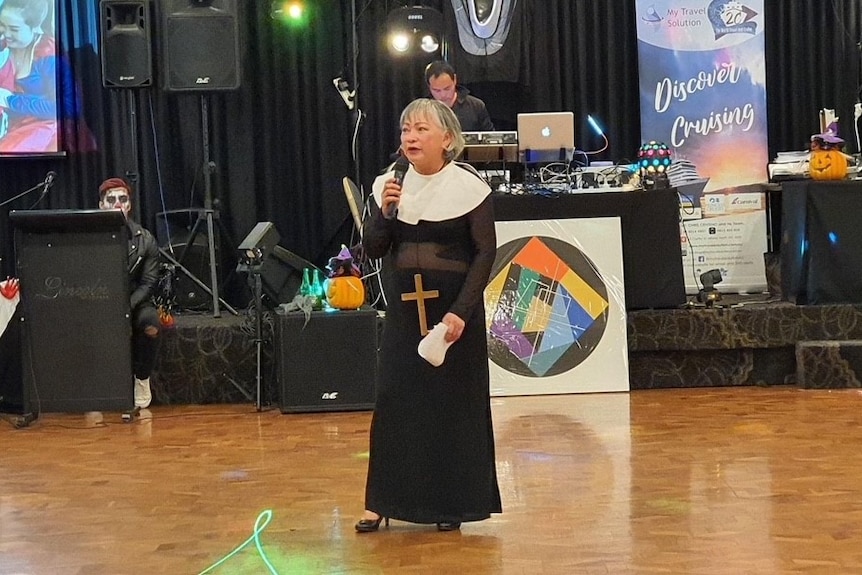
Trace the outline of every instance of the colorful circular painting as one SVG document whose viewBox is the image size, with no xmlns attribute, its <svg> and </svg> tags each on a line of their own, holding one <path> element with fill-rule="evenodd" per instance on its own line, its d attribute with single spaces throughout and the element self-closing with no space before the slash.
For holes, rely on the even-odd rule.
<svg viewBox="0 0 862 575">
<path fill-rule="evenodd" d="M 609 303 L 607 287 L 592 261 L 575 246 L 555 238 L 535 236 L 516 239 L 500 246 L 485 295 L 489 359 L 508 372 L 529 377 L 545 377 L 565 373 L 583 362 L 597 347 L 607 326 Z"/>
</svg>

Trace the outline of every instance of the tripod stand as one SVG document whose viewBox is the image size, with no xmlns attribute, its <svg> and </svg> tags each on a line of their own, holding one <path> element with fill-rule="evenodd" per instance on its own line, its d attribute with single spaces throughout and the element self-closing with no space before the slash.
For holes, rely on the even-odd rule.
<svg viewBox="0 0 862 575">
<path fill-rule="evenodd" d="M 191 229 L 185 246 L 178 259 L 174 257 L 172 247 L 170 252 L 160 247 L 161 255 L 178 268 L 199 287 L 205 291 L 212 297 L 213 317 L 217 318 L 221 316 L 220 309 L 220 303 L 233 314 L 238 315 L 237 311 L 224 301 L 219 295 L 219 291 L 215 244 L 215 221 L 221 228 L 222 224 L 218 217 L 218 212 L 213 208 L 212 187 L 212 182 L 211 178 L 214 165 L 210 158 L 209 125 L 209 116 L 207 95 L 201 94 L 200 99 L 202 144 L 203 156 L 204 201 L 204 209 L 180 210 L 174 210 L 163 214 L 183 212 L 188 213 L 197 212 L 197 218 Z M 202 224 L 206 226 L 206 231 L 208 246 L 211 288 L 207 286 L 182 264 L 189 248 L 193 243 L 199 232 Z"/>
<path fill-rule="evenodd" d="M 261 272 L 263 264 L 259 253 L 255 253 L 253 257 L 245 257 L 237 267 L 237 272 L 244 272 L 248 274 L 248 281 L 253 293 L 253 298 L 255 310 L 255 336 L 256 372 L 255 380 L 256 384 L 255 403 L 257 411 L 262 411 L 262 347 L 264 342 L 263 333 L 262 282 Z M 248 397 L 248 395 L 242 387 L 235 382 L 231 381 L 236 387 Z"/>
</svg>

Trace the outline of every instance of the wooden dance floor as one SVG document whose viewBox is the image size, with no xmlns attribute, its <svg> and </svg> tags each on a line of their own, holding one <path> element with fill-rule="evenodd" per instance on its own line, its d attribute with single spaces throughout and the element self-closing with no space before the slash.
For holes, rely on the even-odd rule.
<svg viewBox="0 0 862 575">
<path fill-rule="evenodd" d="M 440 574 L 617 574 L 862 573 L 862 460 L 858 436 L 862 423 L 862 393 L 852 390 L 808 390 L 784 387 L 760 387 L 642 390 L 619 394 L 516 397 L 493 399 L 498 470 L 504 513 L 482 523 L 465 524 L 460 532 L 440 533 L 432 527 L 395 522 L 376 533 L 357 535 L 352 526 L 361 513 L 368 445 L 369 411 L 284 415 L 277 411 L 257 413 L 251 405 L 164 406 L 145 411 L 140 419 L 124 425 L 116 413 L 80 415 L 47 414 L 26 430 L 0 425 L 0 575 L 51 575 L 196 574 L 227 557 L 211 574 Z M 231 552 L 252 537 L 257 519 L 264 511 L 259 537 L 231 556 Z"/>
</svg>

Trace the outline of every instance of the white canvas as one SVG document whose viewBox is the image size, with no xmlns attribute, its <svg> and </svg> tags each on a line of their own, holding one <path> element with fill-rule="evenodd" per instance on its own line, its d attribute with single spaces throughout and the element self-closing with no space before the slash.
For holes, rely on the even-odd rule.
<svg viewBox="0 0 862 575">
<path fill-rule="evenodd" d="M 629 391 L 625 304 L 620 220 L 615 218 L 598 218 L 496 222 L 498 253 L 491 279 L 485 293 L 492 396 Z"/>
</svg>

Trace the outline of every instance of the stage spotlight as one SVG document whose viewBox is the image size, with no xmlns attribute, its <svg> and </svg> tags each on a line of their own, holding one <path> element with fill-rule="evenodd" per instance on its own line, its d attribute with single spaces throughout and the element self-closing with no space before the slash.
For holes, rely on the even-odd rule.
<svg viewBox="0 0 862 575">
<path fill-rule="evenodd" d="M 436 52 L 439 48 L 439 43 L 435 36 L 430 35 L 426 35 L 421 38 L 420 46 L 423 51 L 427 53 L 432 53 Z"/>
<path fill-rule="evenodd" d="M 394 33 L 390 36 L 390 45 L 393 50 L 399 53 L 407 52 L 410 48 L 411 44 L 410 36 L 402 32 Z"/>
<path fill-rule="evenodd" d="M 715 302 L 721 300 L 721 293 L 713 286 L 723 280 L 721 273 L 718 269 L 712 269 L 700 275 L 700 280 L 702 287 L 698 294 L 697 299 L 708 307 L 712 307 Z"/>
<path fill-rule="evenodd" d="M 307 23 L 308 17 L 308 11 L 306 5 L 301 0 L 275 0 L 272 4 L 272 10 L 271 14 L 273 19 L 287 23 L 293 26 L 303 26 Z"/>
<path fill-rule="evenodd" d="M 398 56 L 417 54 L 432 54 L 440 50 L 442 41 L 443 19 L 441 12 L 432 8 L 421 6 L 398 7 L 389 13 L 387 19 L 387 35 L 388 43 L 391 53 Z"/>
</svg>

